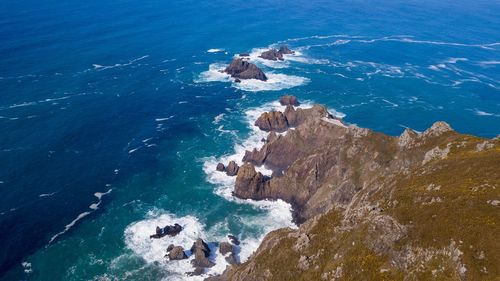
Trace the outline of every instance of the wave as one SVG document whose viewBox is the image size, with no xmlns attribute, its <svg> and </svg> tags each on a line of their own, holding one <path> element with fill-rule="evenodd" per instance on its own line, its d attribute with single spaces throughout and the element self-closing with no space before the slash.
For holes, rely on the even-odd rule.
<svg viewBox="0 0 500 281">
<path fill-rule="evenodd" d="M 109 191 L 103 193 L 99 192 L 94 193 L 94 196 L 98 198 L 98 202 L 96 203 L 92 203 L 89 207 L 90 211 L 86 211 L 79 214 L 75 219 L 65 226 L 64 230 L 52 236 L 47 245 L 47 247 L 49 246 L 57 239 L 62 235 L 63 235 L 68 231 L 81 220 L 96 210 L 97 210 L 102 201 L 102 197 L 107 194 L 111 193 L 112 189 L 107 190 Z"/>
<path fill-rule="evenodd" d="M 218 274 L 222 273 L 228 264 L 222 255 L 218 253 L 218 249 L 217 244 L 211 241 L 223 241 L 225 235 L 218 235 L 213 231 L 207 231 L 202 223 L 196 217 L 189 215 L 180 217 L 160 210 L 153 210 L 148 212 L 145 219 L 131 224 L 125 229 L 124 236 L 126 247 L 133 251 L 134 254 L 142 258 L 146 263 L 153 264 L 160 264 L 163 268 L 171 273 L 166 280 L 202 280 L 209 275 Z M 217 264 L 213 268 L 208 268 L 204 275 L 200 276 L 187 276 L 186 273 L 194 270 L 190 262 L 193 258 L 189 249 L 198 237 L 206 241 L 211 251 L 210 259 Z M 150 239 L 150 235 L 155 232 L 155 227 L 169 225 L 174 223 L 178 223 L 184 228 L 179 234 L 173 237 L 168 236 L 161 239 Z M 169 261 L 165 260 L 166 248 L 171 244 L 183 247 L 188 258 L 183 260 Z"/>
<path fill-rule="evenodd" d="M 231 82 L 232 87 L 245 91 L 253 92 L 266 91 L 278 91 L 304 85 L 311 81 L 307 78 L 298 76 L 272 73 L 265 73 L 268 78 L 267 82 L 255 79 L 249 79 L 243 80 L 239 83 L 234 82 L 234 79 L 229 75 L 221 71 L 228 65 L 217 63 L 209 65 L 209 70 L 201 73 L 198 78 L 193 81 L 196 83 L 219 82 Z"/>
<path fill-rule="evenodd" d="M 113 65 L 106 65 L 94 64 L 91 66 L 93 66 L 95 70 L 99 71 L 116 68 L 128 66 L 133 64 L 138 61 L 140 61 L 149 57 L 149 55 L 146 55 L 133 59 L 126 63 L 121 63 L 123 64 L 118 63 Z"/>
<path fill-rule="evenodd" d="M 209 49 L 208 48 L 207 53 L 215 53 L 222 52 L 225 50 L 222 48 L 211 48 L 213 49 Z"/>
</svg>

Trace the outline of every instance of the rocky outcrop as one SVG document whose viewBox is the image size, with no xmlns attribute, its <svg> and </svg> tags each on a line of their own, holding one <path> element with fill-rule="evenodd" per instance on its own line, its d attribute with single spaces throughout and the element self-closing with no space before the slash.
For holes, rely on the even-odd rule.
<svg viewBox="0 0 500 281">
<path fill-rule="evenodd" d="M 284 60 L 283 58 L 283 54 L 281 53 L 276 49 L 272 48 L 267 51 L 263 52 L 259 57 L 263 58 L 263 59 L 276 61 L 279 60 Z"/>
<path fill-rule="evenodd" d="M 291 95 L 285 95 L 280 97 L 279 101 L 282 106 L 289 106 L 287 105 L 295 106 L 299 106 L 300 104 L 298 100 L 295 96 Z"/>
<path fill-rule="evenodd" d="M 224 165 L 225 164 L 219 163 L 218 163 L 216 167 L 216 170 L 220 172 L 224 172 L 226 169 Z"/>
<path fill-rule="evenodd" d="M 194 256 L 194 260 L 191 260 L 191 264 L 196 268 L 204 268 L 211 267 L 215 265 L 212 261 L 209 260 L 210 252 L 210 250 L 208 246 L 202 239 L 198 238 L 193 244 L 191 248 L 191 252 L 192 252 Z"/>
<path fill-rule="evenodd" d="M 229 176 L 234 176 L 238 173 L 239 167 L 236 163 L 235 161 L 230 161 L 226 168 L 226 174 Z"/>
<path fill-rule="evenodd" d="M 270 131 L 283 132 L 287 130 L 289 126 L 287 119 L 283 113 L 279 111 L 273 111 L 271 112 L 266 112 L 261 115 L 255 122 L 255 126 L 264 131 Z"/>
<path fill-rule="evenodd" d="M 289 49 L 287 45 L 282 45 L 278 51 L 279 53 L 284 54 L 294 54 L 295 52 Z"/>
<path fill-rule="evenodd" d="M 256 64 L 250 63 L 247 59 L 241 58 L 235 58 L 231 63 L 224 71 L 233 77 L 239 79 L 255 79 L 263 81 L 267 81 L 267 77 L 262 70 L 255 65 Z"/>
<path fill-rule="evenodd" d="M 279 50 L 272 48 L 262 53 L 261 53 L 260 57 L 264 59 L 276 61 L 279 60 L 284 60 L 284 56 L 282 55 L 290 54 L 294 54 L 294 51 L 290 50 L 286 45 L 284 45 L 280 47 Z"/>
<path fill-rule="evenodd" d="M 293 204 L 295 220 L 300 224 L 299 229 L 279 229 L 268 234 L 257 251 L 242 265 L 229 267 L 223 275 L 212 280 L 340 280 L 344 278 L 356 280 L 488 280 L 500 273 L 496 221 L 500 221 L 498 202 L 500 186 L 500 139 L 487 140 L 457 133 L 445 122 L 437 122 L 421 134 L 407 128 L 398 138 L 354 126 L 349 126 L 330 116 L 324 107 L 316 106 L 310 109 L 296 109 L 289 105 L 283 114 L 289 125 L 296 128 L 280 136 L 271 131 L 262 147 L 246 153 L 243 165 L 237 175 L 234 194 L 240 198 L 263 199 L 282 199 Z M 273 178 L 266 178 L 253 168 L 257 163 L 273 170 Z"/>
<path fill-rule="evenodd" d="M 256 172 L 254 166 L 249 163 L 244 163 L 240 168 L 237 175 L 235 184 L 235 188 L 233 194 L 238 197 L 242 198 L 259 199 L 264 199 L 264 190 L 267 183 L 267 178 L 260 173 L 261 172 Z"/>
<path fill-rule="evenodd" d="M 170 261 L 171 260 L 180 260 L 188 258 L 184 251 L 184 248 L 180 246 L 178 246 L 170 245 L 167 249 L 167 255 Z"/>
</svg>

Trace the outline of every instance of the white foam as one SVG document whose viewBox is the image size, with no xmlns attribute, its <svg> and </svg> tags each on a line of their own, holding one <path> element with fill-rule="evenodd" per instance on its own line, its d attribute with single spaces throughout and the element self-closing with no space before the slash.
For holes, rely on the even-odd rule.
<svg viewBox="0 0 500 281">
<path fill-rule="evenodd" d="M 232 86 L 241 90 L 253 92 L 264 91 L 275 91 L 292 88 L 306 84 L 310 81 L 308 78 L 298 76 L 270 73 L 265 73 L 268 79 L 267 81 L 263 81 L 255 79 L 242 79 L 240 83 L 236 83 L 232 77 L 226 73 L 222 72 L 227 65 L 218 63 L 214 63 L 209 65 L 209 70 L 202 72 L 197 79 L 194 80 L 195 83 L 218 82 L 231 82 Z"/>
<path fill-rule="evenodd" d="M 54 193 L 40 194 L 39 197 L 48 197 L 52 196 L 58 192 L 52 192 Z"/>
<path fill-rule="evenodd" d="M 213 49 L 208 49 L 207 52 L 210 53 L 215 53 L 222 52 L 225 50 L 221 48 L 211 48 Z"/>
<path fill-rule="evenodd" d="M 253 79 L 241 80 L 241 83 L 233 83 L 233 86 L 239 89 L 246 91 L 254 92 L 263 91 L 277 91 L 285 89 L 288 89 L 299 86 L 304 85 L 310 82 L 308 78 L 297 76 L 281 74 L 266 73 L 268 80 L 264 81 Z"/>
<path fill-rule="evenodd" d="M 118 63 L 113 65 L 107 65 L 93 64 L 94 69 L 98 71 L 115 68 L 127 66 L 131 65 L 138 61 L 142 60 L 149 57 L 149 55 L 145 55 L 131 60 L 127 63 L 123 63 L 123 64 Z"/>
<path fill-rule="evenodd" d="M 218 253 L 217 245 L 213 241 L 222 241 L 225 235 L 213 230 L 207 231 L 202 223 L 195 217 L 190 215 L 181 217 L 157 210 L 147 212 L 147 215 L 145 219 L 131 224 L 126 228 L 124 233 L 126 246 L 148 263 L 158 263 L 165 269 L 170 272 L 169 276 L 166 280 L 202 280 L 208 276 L 222 273 L 228 264 L 222 255 Z M 211 251 L 210 259 L 215 262 L 215 266 L 209 269 L 201 276 L 187 276 L 186 272 L 192 272 L 194 269 L 190 262 L 194 258 L 191 254 L 190 249 L 193 243 L 198 237 L 207 242 Z M 175 223 L 180 224 L 184 229 L 177 235 L 172 237 L 166 236 L 160 239 L 150 239 L 150 235 L 155 233 L 156 226 L 164 227 Z M 167 247 L 171 244 L 183 247 L 189 259 L 170 261 L 165 258 Z"/>
</svg>

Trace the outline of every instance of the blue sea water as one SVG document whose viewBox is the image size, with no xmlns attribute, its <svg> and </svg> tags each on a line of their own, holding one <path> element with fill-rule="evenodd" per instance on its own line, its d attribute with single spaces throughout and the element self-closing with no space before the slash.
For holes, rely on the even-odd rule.
<svg viewBox="0 0 500 281">
<path fill-rule="evenodd" d="M 208 241 L 220 241 L 230 232 L 243 241 L 240 255 L 243 260 L 250 255 L 266 232 L 284 226 L 293 226 L 288 204 L 281 202 L 254 202 L 231 198 L 232 179 L 213 172 L 217 161 L 240 160 L 243 150 L 258 146 L 261 135 L 250 123 L 263 110 L 278 107 L 275 102 L 281 94 L 294 94 L 307 104 L 322 103 L 347 122 L 393 135 L 399 135 L 406 126 L 422 131 L 438 120 L 444 120 L 460 132 L 491 138 L 500 134 L 500 5 L 497 1 L 411 1 L 386 0 L 324 1 L 237 1 L 233 0 L 197 1 L 24 1 L 2 0 L 0 4 L 0 215 L 0 280 L 180 280 L 190 268 L 189 262 L 166 262 L 163 256 L 169 243 L 189 247 L 195 238 L 202 237 Z M 267 84 L 254 81 L 235 84 L 217 71 L 240 52 L 251 52 L 253 60 L 271 77 Z M 271 63 L 255 57 L 260 49 L 285 43 L 299 53 L 283 62 Z M 177 237 L 152 241 L 148 237 L 156 226 L 180 222 L 186 229 Z M 223 271 L 225 265 L 217 255 L 219 264 L 207 274 Z"/>
</svg>

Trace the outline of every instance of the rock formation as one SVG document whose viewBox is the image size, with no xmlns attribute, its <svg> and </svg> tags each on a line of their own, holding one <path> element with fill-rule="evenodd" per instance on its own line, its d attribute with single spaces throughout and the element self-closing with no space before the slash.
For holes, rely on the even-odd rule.
<svg viewBox="0 0 500 281">
<path fill-rule="evenodd" d="M 219 163 L 218 163 L 216 167 L 216 170 L 220 172 L 224 172 L 226 169 L 224 165 L 225 164 Z"/>
<path fill-rule="evenodd" d="M 288 124 L 296 128 L 281 136 L 271 132 L 262 148 L 246 153 L 244 161 L 237 174 L 234 195 L 241 198 L 262 199 L 282 199 L 292 204 L 296 222 L 300 224 L 299 229 L 279 229 L 268 234 L 257 251 L 242 265 L 229 267 L 224 274 L 209 280 L 449 280 L 494 280 L 500 273 L 500 254 L 497 236 L 500 214 L 497 203 L 500 196 L 500 139 L 489 140 L 457 133 L 445 122 L 437 122 L 422 134 L 408 129 L 396 138 L 352 125 L 348 126 L 329 115 L 324 107 L 318 106 L 308 109 L 296 109 L 291 106 L 283 113 Z M 254 165 L 264 165 L 273 171 L 273 178 L 267 178 L 255 170 Z"/>
<path fill-rule="evenodd" d="M 191 264 L 196 268 L 204 268 L 211 267 L 215 265 L 212 261 L 209 260 L 210 252 L 210 250 L 208 246 L 203 240 L 199 238 L 194 242 L 192 248 L 191 246 L 191 251 L 194 255 L 194 259 L 192 261 L 191 259 Z"/>
<path fill-rule="evenodd" d="M 289 125 L 285 116 L 282 112 L 278 111 L 275 111 L 271 112 L 266 112 L 261 115 L 255 122 L 255 126 L 258 126 L 261 130 L 266 131 L 271 131 L 282 132 L 287 130 L 289 126 Z"/>
<path fill-rule="evenodd" d="M 254 64 L 249 62 L 247 59 L 241 58 L 235 58 L 231 63 L 224 71 L 233 77 L 239 79 L 256 79 L 258 80 L 267 81 L 267 78 L 263 71 Z"/>
<path fill-rule="evenodd" d="M 167 249 L 167 255 L 170 261 L 171 260 L 179 260 L 186 259 L 187 257 L 184 251 L 183 247 L 179 246 L 170 245 Z"/>
<path fill-rule="evenodd" d="M 291 50 L 285 45 L 282 45 L 279 50 L 272 48 L 262 53 L 261 53 L 260 57 L 264 59 L 276 61 L 279 60 L 284 60 L 284 59 L 283 55 L 287 54 L 291 54 L 295 53 Z"/>
<path fill-rule="evenodd" d="M 299 106 L 300 104 L 298 100 L 295 96 L 291 95 L 285 95 L 280 97 L 279 101 L 281 105 L 286 106 L 290 105 L 293 106 Z"/>
<path fill-rule="evenodd" d="M 227 167 L 226 168 L 226 174 L 229 176 L 234 176 L 238 173 L 239 167 L 235 162 L 236 161 L 230 161 Z"/>
</svg>

